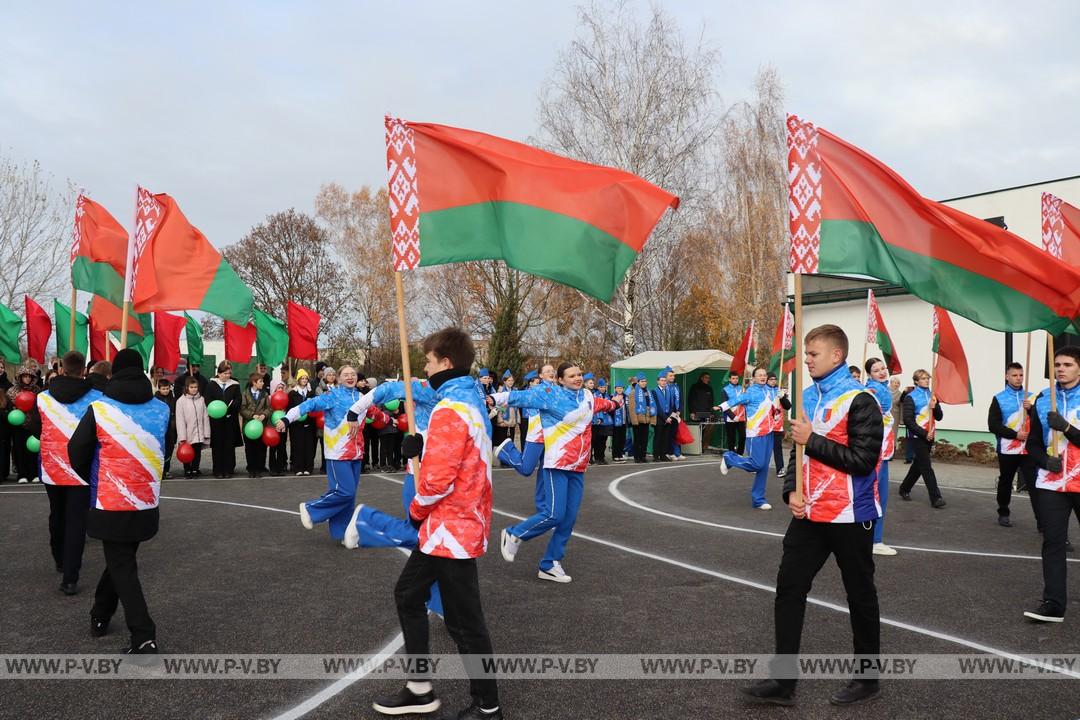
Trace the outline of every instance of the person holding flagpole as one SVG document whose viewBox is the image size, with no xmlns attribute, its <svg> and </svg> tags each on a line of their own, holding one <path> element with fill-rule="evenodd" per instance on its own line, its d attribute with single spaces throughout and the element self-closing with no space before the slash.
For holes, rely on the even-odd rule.
<svg viewBox="0 0 1080 720">
<path fill-rule="evenodd" d="M 892 395 L 889 386 L 889 369 L 885 362 L 878 358 L 869 358 L 864 365 L 867 377 L 866 389 L 874 396 L 882 413 L 883 425 L 883 439 L 880 459 L 877 468 L 877 492 L 881 507 L 881 516 L 874 524 L 873 551 L 874 555 L 889 556 L 897 555 L 897 551 L 883 542 L 884 517 L 887 507 L 889 491 L 889 464 L 895 452 L 895 420 L 892 411 Z"/>
<path fill-rule="evenodd" d="M 1024 390 L 1024 367 L 1019 363 L 1013 362 L 1006 365 L 1005 388 L 992 398 L 988 414 L 988 430 L 995 435 L 999 472 L 997 487 L 998 524 L 1003 527 L 1012 527 L 1010 516 L 1010 505 L 1014 480 L 1019 473 L 1022 482 L 1028 487 L 1038 525 L 1037 492 L 1030 490 L 1036 484 L 1028 478 L 1028 469 L 1035 470 L 1028 462 L 1026 446 L 1029 433 L 1028 415 L 1033 403 L 1033 395 Z"/>
<path fill-rule="evenodd" d="M 918 369 L 913 374 L 914 387 L 903 399 L 903 420 L 908 433 L 908 442 L 912 444 L 914 452 L 914 461 L 899 488 L 899 495 L 905 501 L 911 501 L 910 491 L 921 476 L 926 485 L 932 507 L 939 510 L 947 506 L 941 494 L 931 462 L 931 451 L 935 436 L 935 422 L 939 422 L 943 417 L 941 406 L 929 389 L 931 376 L 925 369 Z"/>
</svg>

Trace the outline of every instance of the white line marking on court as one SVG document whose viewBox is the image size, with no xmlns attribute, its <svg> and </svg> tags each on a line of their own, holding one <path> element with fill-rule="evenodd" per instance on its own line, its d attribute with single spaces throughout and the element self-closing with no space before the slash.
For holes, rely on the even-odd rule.
<svg viewBox="0 0 1080 720">
<path fill-rule="evenodd" d="M 985 645 L 981 643 L 957 636 L 910 624 L 902 621 L 881 617 L 879 621 L 883 624 L 959 645 L 990 654 L 1035 666 L 1047 671 L 1080 679 L 1080 673 L 1051 665 L 1019 654 Z M 716 571 L 638 549 L 575 531 L 572 536 L 635 555 L 737 584 L 769 592 L 775 594 L 775 587 L 770 585 Z M 850 614 L 848 608 L 826 601 L 808 597 L 806 602 L 845 614 Z M 493 508 L 493 512 L 502 516 L 518 520 L 525 520 L 525 517 Z M 400 484 L 398 480 L 379 475 L 372 475 Z M 657 470 L 668 468 L 653 468 Z"/>
<path fill-rule="evenodd" d="M 642 504 L 627 497 L 619 488 L 622 481 L 638 475 L 664 470 L 673 469 L 669 467 L 656 467 L 627 474 L 616 478 L 609 483 L 608 492 L 619 501 L 634 508 L 657 515 L 680 521 L 724 530 L 782 538 L 784 533 L 724 524 L 693 518 L 665 511 Z M 1037 556 L 977 551 L 955 550 L 944 548 L 932 548 L 891 544 L 893 548 L 921 552 L 967 556 L 1042 561 L 1041 556 Z M 1080 559 L 1067 559 L 1067 562 L 1080 563 Z"/>
</svg>

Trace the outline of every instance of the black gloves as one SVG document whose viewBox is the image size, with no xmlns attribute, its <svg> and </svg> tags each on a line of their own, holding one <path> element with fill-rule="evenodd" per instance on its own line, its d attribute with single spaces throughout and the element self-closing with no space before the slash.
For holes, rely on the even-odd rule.
<svg viewBox="0 0 1080 720">
<path fill-rule="evenodd" d="M 1053 457 L 1047 456 L 1045 464 L 1047 470 L 1052 473 L 1061 473 L 1063 469 L 1063 462 L 1061 457 Z"/>
<path fill-rule="evenodd" d="M 422 455 L 423 449 L 423 437 L 418 434 L 411 434 L 406 436 L 402 439 L 401 448 L 401 456 L 406 459 L 411 459 Z"/>
<path fill-rule="evenodd" d="M 1059 413 L 1051 411 L 1048 414 L 1047 418 L 1050 428 L 1057 431 L 1066 431 L 1071 427 L 1070 423 Z"/>
</svg>

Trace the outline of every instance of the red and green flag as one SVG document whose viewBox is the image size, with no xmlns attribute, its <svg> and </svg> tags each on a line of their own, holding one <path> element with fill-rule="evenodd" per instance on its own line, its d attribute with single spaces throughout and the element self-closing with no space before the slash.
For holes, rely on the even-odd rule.
<svg viewBox="0 0 1080 720">
<path fill-rule="evenodd" d="M 72 237 L 71 260 L 71 275 L 73 287 L 105 298 L 115 306 L 123 305 L 125 271 L 129 234 L 103 206 L 80 194 L 77 200 Z"/>
<path fill-rule="evenodd" d="M 794 329 L 794 317 L 789 310 L 788 304 L 784 303 L 783 311 L 774 335 L 769 362 L 769 371 L 780 377 L 790 373 L 796 368 L 796 362 L 793 339 Z"/>
<path fill-rule="evenodd" d="M 943 404 L 973 404 L 973 399 L 968 364 L 964 350 L 948 312 L 941 308 L 934 306 L 933 317 L 933 345 L 932 349 L 935 354 L 934 375 L 934 394 Z"/>
<path fill-rule="evenodd" d="M 902 373 L 902 367 L 891 338 L 884 321 L 872 289 L 868 289 L 867 331 L 866 342 L 877 345 L 881 352 L 891 375 Z"/>
<path fill-rule="evenodd" d="M 221 254 L 198 229 L 187 220 L 173 198 L 166 194 L 154 194 L 140 187 L 137 192 L 136 219 L 128 295 L 136 312 L 199 309 L 238 323 L 247 323 L 252 309 L 252 294 Z"/>
<path fill-rule="evenodd" d="M 501 259 L 510 267 L 567 285 L 608 303 L 657 222 L 668 208 L 678 207 L 678 197 L 628 172 L 569 159 L 523 144 L 474 131 L 434 124 L 409 122 L 386 117 L 386 137 L 393 257 L 395 270 L 466 261 Z"/>
<path fill-rule="evenodd" d="M 742 377 L 745 372 L 747 367 L 752 365 L 754 361 L 753 354 L 754 321 L 752 321 L 734 355 L 729 368 L 730 375 Z"/>
<path fill-rule="evenodd" d="M 123 313 L 122 307 L 114 304 L 104 297 L 95 295 L 91 300 L 89 307 L 90 324 L 100 332 L 121 330 Z M 128 334 L 143 337 L 145 333 L 142 322 L 143 316 L 128 310 Z"/>
<path fill-rule="evenodd" d="M 54 302 L 54 318 L 57 331 L 57 355 L 62 358 L 67 352 L 73 349 L 87 355 L 89 348 L 89 340 L 88 336 L 89 322 L 89 317 L 75 310 L 75 337 L 74 348 L 70 347 L 71 308 L 55 299 Z"/>
<path fill-rule="evenodd" d="M 1045 191 L 1042 195 L 1042 240 L 1044 249 L 1055 257 L 1063 260 L 1074 267 L 1080 266 L 1080 209 Z"/>
<path fill-rule="evenodd" d="M 1060 334 L 1080 317 L 1080 269 L 1050 258 L 1037 247 L 999 227 L 919 195 L 900 176 L 868 154 L 837 137 L 792 115 L 787 120 L 792 272 L 866 275 L 900 285 L 916 296 L 993 330 L 1020 332 L 1043 329 Z"/>
<path fill-rule="evenodd" d="M 18 365 L 22 359 L 19 341 L 23 326 L 23 320 L 16 315 L 11 309 L 0 303 L 0 356 L 9 364 Z"/>
</svg>

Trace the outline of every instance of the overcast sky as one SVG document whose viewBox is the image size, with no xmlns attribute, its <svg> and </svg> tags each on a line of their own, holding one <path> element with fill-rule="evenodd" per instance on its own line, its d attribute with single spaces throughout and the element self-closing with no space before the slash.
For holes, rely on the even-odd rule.
<svg viewBox="0 0 1080 720">
<path fill-rule="evenodd" d="M 187 215 L 218 246 L 230 244 L 270 213 L 292 207 L 309 212 L 320 184 L 335 180 L 350 188 L 384 182 L 383 114 L 461 126 L 522 140 L 536 131 L 536 93 L 577 27 L 575 4 L 510 0 L 497 2 L 341 2 L 178 3 L 173 4 L 9 2 L 0 10 L 0 148 L 22 160 L 37 159 L 58 178 L 71 178 L 129 225 L 134 183 L 174 195 Z M 1080 2 L 734 2 L 681 0 L 661 3 L 691 36 L 701 32 L 722 53 L 716 81 L 725 104 L 747 98 L 758 66 L 775 64 L 786 88 L 788 109 L 856 144 L 892 166 L 926 196 L 944 198 L 1079 174 L 1076 121 L 1080 113 Z"/>
</svg>

